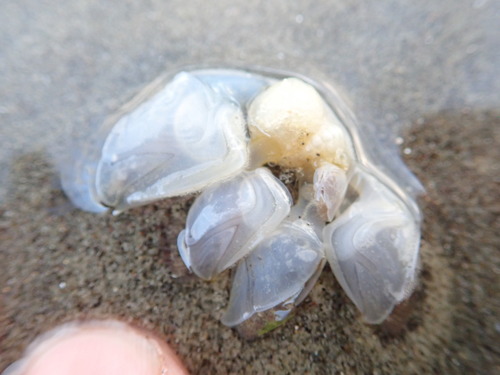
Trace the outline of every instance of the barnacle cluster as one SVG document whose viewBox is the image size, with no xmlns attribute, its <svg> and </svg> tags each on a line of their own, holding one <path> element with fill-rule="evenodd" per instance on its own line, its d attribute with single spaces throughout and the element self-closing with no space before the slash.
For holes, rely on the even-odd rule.
<svg viewBox="0 0 500 375">
<path fill-rule="evenodd" d="M 282 321 L 294 306 L 301 302 L 313 286 L 327 260 L 344 290 L 368 323 L 380 323 L 389 315 L 393 308 L 410 294 L 415 283 L 420 233 L 420 214 L 412 196 L 405 193 L 399 182 L 390 178 L 365 159 L 356 128 L 341 121 L 333 106 L 326 102 L 320 87 L 293 76 L 268 75 L 239 70 L 186 70 L 156 83 L 107 125 L 105 136 L 81 159 L 78 183 L 63 179 L 65 190 L 75 203 L 83 209 L 98 212 L 111 208 L 114 213 L 163 198 L 201 191 L 189 211 L 185 228 L 178 236 L 178 250 L 187 267 L 199 277 L 209 280 L 229 268 L 234 268 L 230 300 L 222 322 L 229 326 L 237 326 L 258 313 L 272 310 L 275 321 Z M 281 181 L 279 171 L 292 172 L 295 184 L 291 188 Z"/>
</svg>

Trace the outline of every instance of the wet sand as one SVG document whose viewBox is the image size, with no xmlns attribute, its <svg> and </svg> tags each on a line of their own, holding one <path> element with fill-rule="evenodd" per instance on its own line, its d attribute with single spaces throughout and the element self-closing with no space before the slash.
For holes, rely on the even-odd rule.
<svg viewBox="0 0 500 375">
<path fill-rule="evenodd" d="M 500 84 L 498 2 L 478 0 L 425 0 L 413 3 L 402 0 L 375 2 L 363 0 L 335 1 L 261 2 L 259 7 L 245 0 L 194 1 L 43 1 L 21 0 L 3 4 L 0 14 L 0 371 L 17 358 L 33 337 L 61 323 L 77 319 L 115 317 L 134 322 L 164 335 L 194 374 L 418 374 L 490 374 L 500 372 L 499 237 Z M 255 341 L 247 341 L 219 323 L 229 295 L 229 273 L 208 284 L 187 274 L 174 244 L 192 198 L 172 199 L 129 211 L 119 216 L 99 216 L 74 209 L 63 194 L 51 160 L 69 147 L 66 135 L 78 134 L 86 138 L 104 118 L 155 77 L 180 66 L 217 62 L 288 69 L 335 84 L 346 96 L 362 127 L 389 136 L 385 144 L 393 142 L 403 128 L 412 129 L 402 136 L 406 162 L 428 190 L 420 202 L 424 213 L 421 254 L 421 281 L 414 295 L 382 328 L 365 325 L 327 266 L 312 292 L 286 325 Z"/>
<path fill-rule="evenodd" d="M 9 203 L 2 207 L 0 227 L 2 258 L 0 277 L 2 304 L 0 332 L 2 357 L 0 368 L 17 358 L 23 348 L 38 334 L 62 322 L 85 318 L 117 317 L 163 333 L 194 374 L 258 374 L 269 373 L 352 374 L 377 373 L 492 374 L 498 369 L 498 304 L 495 300 L 499 286 L 499 197 L 498 174 L 500 118 L 497 113 L 442 113 L 419 122 L 401 147 L 412 150 L 405 160 L 426 186 L 428 194 L 421 199 L 425 220 L 423 228 L 421 282 L 413 298 L 381 328 L 365 325 L 327 267 L 310 295 L 286 325 L 255 341 L 247 341 L 218 322 L 228 298 L 228 272 L 209 284 L 187 274 L 176 250 L 176 236 L 182 227 L 191 198 L 171 199 L 127 212 L 119 216 L 98 216 L 73 209 L 59 188 L 56 174 L 42 153 L 24 155 L 14 162 Z"/>
</svg>

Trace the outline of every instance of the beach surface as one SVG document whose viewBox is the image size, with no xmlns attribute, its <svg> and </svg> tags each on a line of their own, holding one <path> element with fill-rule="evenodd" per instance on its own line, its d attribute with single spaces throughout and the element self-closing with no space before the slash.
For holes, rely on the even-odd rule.
<svg viewBox="0 0 500 375">
<path fill-rule="evenodd" d="M 2 5 L 0 23 L 0 371 L 16 359 L 37 335 L 62 323 L 78 319 L 119 318 L 162 334 L 194 374 L 491 374 L 499 371 L 500 199 L 500 77 L 498 19 L 500 7 L 490 0 L 407 3 L 393 0 L 374 5 L 366 1 L 334 1 L 268 2 L 220 1 L 216 4 L 200 1 L 42 1 L 22 0 Z M 268 66 L 295 71 L 335 85 L 348 101 L 362 128 L 371 130 L 385 147 L 400 150 L 409 166 L 427 190 L 420 200 L 423 216 L 420 282 L 413 296 L 382 326 L 366 326 L 327 266 L 312 291 L 287 324 L 251 342 L 219 322 L 229 298 L 229 271 L 210 283 L 188 274 L 177 252 L 176 240 L 193 197 L 171 198 L 117 215 L 95 215 L 74 208 L 60 189 L 57 164 L 69 151 L 71 136 L 81 142 L 111 113 L 158 75 L 187 65 L 220 64 Z"/>
</svg>

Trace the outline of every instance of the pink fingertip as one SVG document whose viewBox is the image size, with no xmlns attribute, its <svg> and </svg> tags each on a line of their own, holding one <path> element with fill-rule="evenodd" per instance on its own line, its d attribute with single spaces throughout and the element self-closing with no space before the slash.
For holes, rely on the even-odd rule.
<svg viewBox="0 0 500 375">
<path fill-rule="evenodd" d="M 41 336 L 30 345 L 23 359 L 17 362 L 7 369 L 4 375 L 150 375 L 188 375 L 187 371 L 174 351 L 164 342 L 155 336 L 144 331 L 118 321 L 94 321 L 83 323 L 69 323 L 55 329 Z"/>
</svg>

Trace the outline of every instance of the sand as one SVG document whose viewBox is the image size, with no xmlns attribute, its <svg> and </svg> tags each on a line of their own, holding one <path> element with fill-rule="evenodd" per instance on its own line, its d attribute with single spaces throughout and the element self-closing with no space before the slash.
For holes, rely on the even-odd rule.
<svg viewBox="0 0 500 375">
<path fill-rule="evenodd" d="M 0 64 L 0 150 L 2 199 L 0 208 L 0 371 L 19 356 L 26 345 L 37 335 L 61 323 L 77 319 L 117 317 L 138 324 L 164 335 L 193 374 L 394 374 L 491 374 L 499 371 L 499 228 L 499 148 L 498 71 L 494 53 L 499 38 L 490 33 L 495 9 L 491 2 L 425 2 L 418 6 L 395 1 L 376 9 L 364 2 L 304 2 L 299 6 L 262 4 L 259 12 L 244 2 L 221 2 L 208 9 L 201 4 L 126 1 L 112 4 L 90 1 L 61 5 L 54 1 L 33 4 L 25 0 L 5 6 L 0 25 L 4 64 Z M 67 130 L 92 131 L 92 126 L 161 72 L 174 66 L 215 60 L 268 65 L 323 76 L 337 82 L 350 99 L 357 116 L 380 130 L 407 129 L 402 135 L 406 162 L 428 190 L 421 201 L 424 217 L 421 252 L 421 281 L 413 297 L 382 328 L 365 325 L 327 266 L 312 292 L 286 325 L 255 341 L 246 340 L 219 322 L 229 297 L 229 273 L 208 284 L 188 274 L 177 253 L 175 242 L 193 197 L 170 199 L 129 211 L 119 216 L 99 216 L 74 209 L 63 194 L 49 154 Z M 212 22 L 224 13 L 215 27 Z"/>
<path fill-rule="evenodd" d="M 384 328 L 365 325 L 327 267 L 312 292 L 290 322 L 262 338 L 249 342 L 218 322 L 228 298 L 228 273 L 208 284 L 187 274 L 176 251 L 176 235 L 183 225 L 189 198 L 172 199 L 129 211 L 119 216 L 98 216 L 73 209 L 59 189 L 54 171 L 41 154 L 26 155 L 16 161 L 12 173 L 13 185 L 17 187 L 2 210 L 1 237 L 3 259 L 1 276 L 3 317 L 0 334 L 2 349 L 1 367 L 18 357 L 22 348 L 38 334 L 61 322 L 83 318 L 116 317 L 137 323 L 165 334 L 193 373 L 240 373 L 251 374 L 274 373 L 355 373 L 476 373 L 489 374 L 498 364 L 498 307 L 499 227 L 498 150 L 500 119 L 496 113 L 443 115 L 427 119 L 415 130 L 403 147 L 412 149 L 406 160 L 428 189 L 422 201 L 425 220 L 423 229 L 421 282 L 408 310 L 397 316 L 403 323 L 394 322 Z"/>
</svg>

